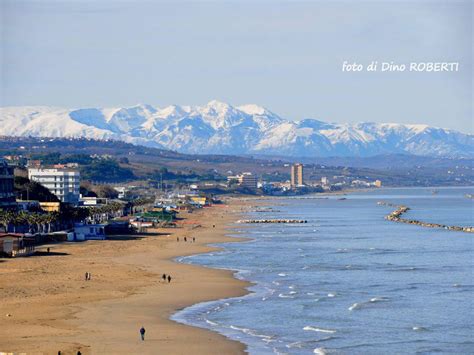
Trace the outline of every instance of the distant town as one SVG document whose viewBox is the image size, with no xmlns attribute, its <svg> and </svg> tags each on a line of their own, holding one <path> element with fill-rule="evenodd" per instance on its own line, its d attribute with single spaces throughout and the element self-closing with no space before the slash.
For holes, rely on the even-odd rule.
<svg viewBox="0 0 474 355">
<path fill-rule="evenodd" d="M 151 227 L 174 227 L 177 216 L 181 210 L 190 211 L 221 202 L 211 190 L 220 188 L 239 193 L 275 195 L 293 195 L 305 193 L 339 190 L 347 184 L 342 176 L 324 177 L 317 183 L 306 183 L 304 179 L 304 165 L 299 163 L 285 165 L 290 173 L 290 180 L 281 182 L 265 181 L 252 172 L 245 172 L 228 176 L 225 182 L 213 182 L 178 184 L 170 185 L 161 181 L 158 188 L 148 188 L 131 184 L 95 184 L 89 181 L 81 181 L 80 165 L 76 162 L 44 165 L 41 160 L 26 158 L 22 156 L 8 155 L 0 159 L 0 225 L 3 231 L 0 235 L 0 253 L 4 256 L 26 256 L 35 252 L 35 246 L 48 242 L 63 241 L 77 241 L 105 239 L 107 234 L 127 234 L 142 232 Z M 381 187 L 382 183 L 379 179 L 372 182 L 360 180 L 352 180 L 349 185 L 353 187 Z M 110 159 L 110 157 L 93 157 L 100 159 Z M 104 169 L 103 174 L 109 173 Z"/>
</svg>

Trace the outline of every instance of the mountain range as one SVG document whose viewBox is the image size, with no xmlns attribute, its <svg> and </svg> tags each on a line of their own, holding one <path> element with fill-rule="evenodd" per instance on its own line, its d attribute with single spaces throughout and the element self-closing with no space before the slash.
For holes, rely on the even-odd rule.
<svg viewBox="0 0 474 355">
<path fill-rule="evenodd" d="M 59 137 L 83 137 L 97 139 L 112 139 L 185 153 L 228 154 L 239 155 L 252 154 L 297 157 L 364 157 L 391 154 L 408 154 L 421 156 L 459 158 L 474 158 L 474 135 L 418 124 L 376 123 L 369 122 L 352 124 L 329 123 L 310 118 L 297 121 L 285 119 L 263 107 L 255 105 L 234 106 L 214 100 L 203 106 L 182 106 L 174 105 L 162 108 L 142 104 L 131 107 L 69 109 L 43 106 L 5 107 L 0 108 L 0 135 L 10 136 Z"/>
</svg>

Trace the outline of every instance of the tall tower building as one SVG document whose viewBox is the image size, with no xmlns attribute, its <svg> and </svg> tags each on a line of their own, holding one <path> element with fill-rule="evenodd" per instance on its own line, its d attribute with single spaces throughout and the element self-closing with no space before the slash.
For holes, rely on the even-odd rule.
<svg viewBox="0 0 474 355">
<path fill-rule="evenodd" d="M 302 186 L 304 185 L 303 176 L 303 164 L 299 163 L 296 163 L 291 166 L 291 186 L 294 187 Z"/>
</svg>

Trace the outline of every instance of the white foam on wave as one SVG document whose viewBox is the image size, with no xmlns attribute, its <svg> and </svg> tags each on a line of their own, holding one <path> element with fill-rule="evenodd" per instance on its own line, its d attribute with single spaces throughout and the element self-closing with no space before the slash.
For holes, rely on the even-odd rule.
<svg viewBox="0 0 474 355">
<path fill-rule="evenodd" d="M 317 348 L 313 350 L 313 353 L 319 355 L 325 355 L 327 354 L 325 349 L 323 348 Z"/>
<path fill-rule="evenodd" d="M 267 342 L 273 341 L 274 337 L 272 336 L 261 334 L 258 333 L 254 330 L 247 328 L 239 327 L 231 325 L 230 328 L 235 330 L 240 331 L 248 335 L 249 335 L 260 338 Z"/>
<path fill-rule="evenodd" d="M 272 281 L 273 284 L 278 286 L 279 284 L 280 286 L 280 283 L 276 281 Z"/>
<path fill-rule="evenodd" d="M 285 346 L 290 349 L 293 348 L 302 348 L 302 347 L 304 343 L 305 342 L 299 341 L 291 343 L 290 343 Z"/>
<path fill-rule="evenodd" d="M 358 309 L 362 306 L 361 305 L 360 303 L 355 303 L 351 305 L 348 309 L 350 311 L 357 309 Z"/>
<path fill-rule="evenodd" d="M 305 326 L 303 329 L 303 330 L 308 331 L 320 332 L 325 333 L 336 333 L 336 330 L 332 330 L 320 328 L 309 326 Z"/>
<path fill-rule="evenodd" d="M 279 273 L 278 276 L 283 277 L 287 276 L 287 274 L 283 273 Z"/>
<path fill-rule="evenodd" d="M 420 326 L 416 326 L 412 327 L 412 330 L 417 331 L 427 331 L 428 329 L 424 327 Z"/>
<path fill-rule="evenodd" d="M 278 297 L 283 298 L 294 298 L 294 296 L 288 295 L 286 295 L 282 293 L 281 292 L 278 296 Z"/>
<path fill-rule="evenodd" d="M 380 297 L 375 297 L 370 299 L 371 304 L 372 303 L 379 302 L 387 301 L 390 300 L 386 297 L 382 297 L 384 296 Z"/>
<path fill-rule="evenodd" d="M 385 297 L 381 296 L 383 297 L 374 297 L 369 300 L 370 301 L 365 302 L 355 303 L 351 305 L 348 309 L 350 311 L 362 308 L 369 305 L 369 304 L 374 303 L 380 302 L 384 302 L 389 300 L 389 298 Z"/>
<path fill-rule="evenodd" d="M 329 293 L 328 292 L 327 297 L 332 298 L 336 297 L 336 293 Z"/>
<path fill-rule="evenodd" d="M 213 322 L 207 319 L 206 318 L 206 323 L 210 324 L 212 326 L 216 326 L 219 324 L 214 322 Z"/>
</svg>

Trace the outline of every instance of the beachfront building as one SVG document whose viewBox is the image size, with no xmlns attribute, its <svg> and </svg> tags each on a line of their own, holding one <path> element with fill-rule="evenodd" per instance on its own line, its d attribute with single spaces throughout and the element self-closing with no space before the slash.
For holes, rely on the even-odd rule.
<svg viewBox="0 0 474 355">
<path fill-rule="evenodd" d="M 0 159 L 0 210 L 15 209 L 16 207 L 16 200 L 14 190 L 14 167 L 10 166 L 4 159 Z"/>
<path fill-rule="evenodd" d="M 76 204 L 78 203 L 80 194 L 79 192 L 80 184 L 80 174 L 78 171 L 67 169 L 52 169 L 30 168 L 28 171 L 28 176 L 30 180 L 38 182 L 49 190 L 52 194 L 56 195 L 61 202 Z"/>
<path fill-rule="evenodd" d="M 257 188 L 257 179 L 256 175 L 255 175 L 250 172 L 245 172 L 240 175 L 240 179 L 239 181 L 241 186 L 254 189 Z"/>
<path fill-rule="evenodd" d="M 258 188 L 257 187 L 258 180 L 256 175 L 255 175 L 250 172 L 245 172 L 243 173 L 238 175 L 232 176 L 228 176 L 227 178 L 228 182 L 235 182 L 240 186 L 249 188 L 254 189 Z"/>
<path fill-rule="evenodd" d="M 23 234 L 17 233 L 0 233 L 0 256 L 16 257 L 21 256 L 26 256 L 34 254 L 35 248 L 31 240 L 26 239 Z"/>
<path fill-rule="evenodd" d="M 291 186 L 292 188 L 296 187 L 300 187 L 304 186 L 303 173 L 303 164 L 300 163 L 296 163 L 291 166 L 291 172 L 290 170 L 291 178 Z"/>
<path fill-rule="evenodd" d="M 106 225 L 104 224 L 76 224 L 74 227 L 74 240 L 78 241 L 91 240 L 104 240 L 106 237 L 105 229 Z"/>
</svg>

